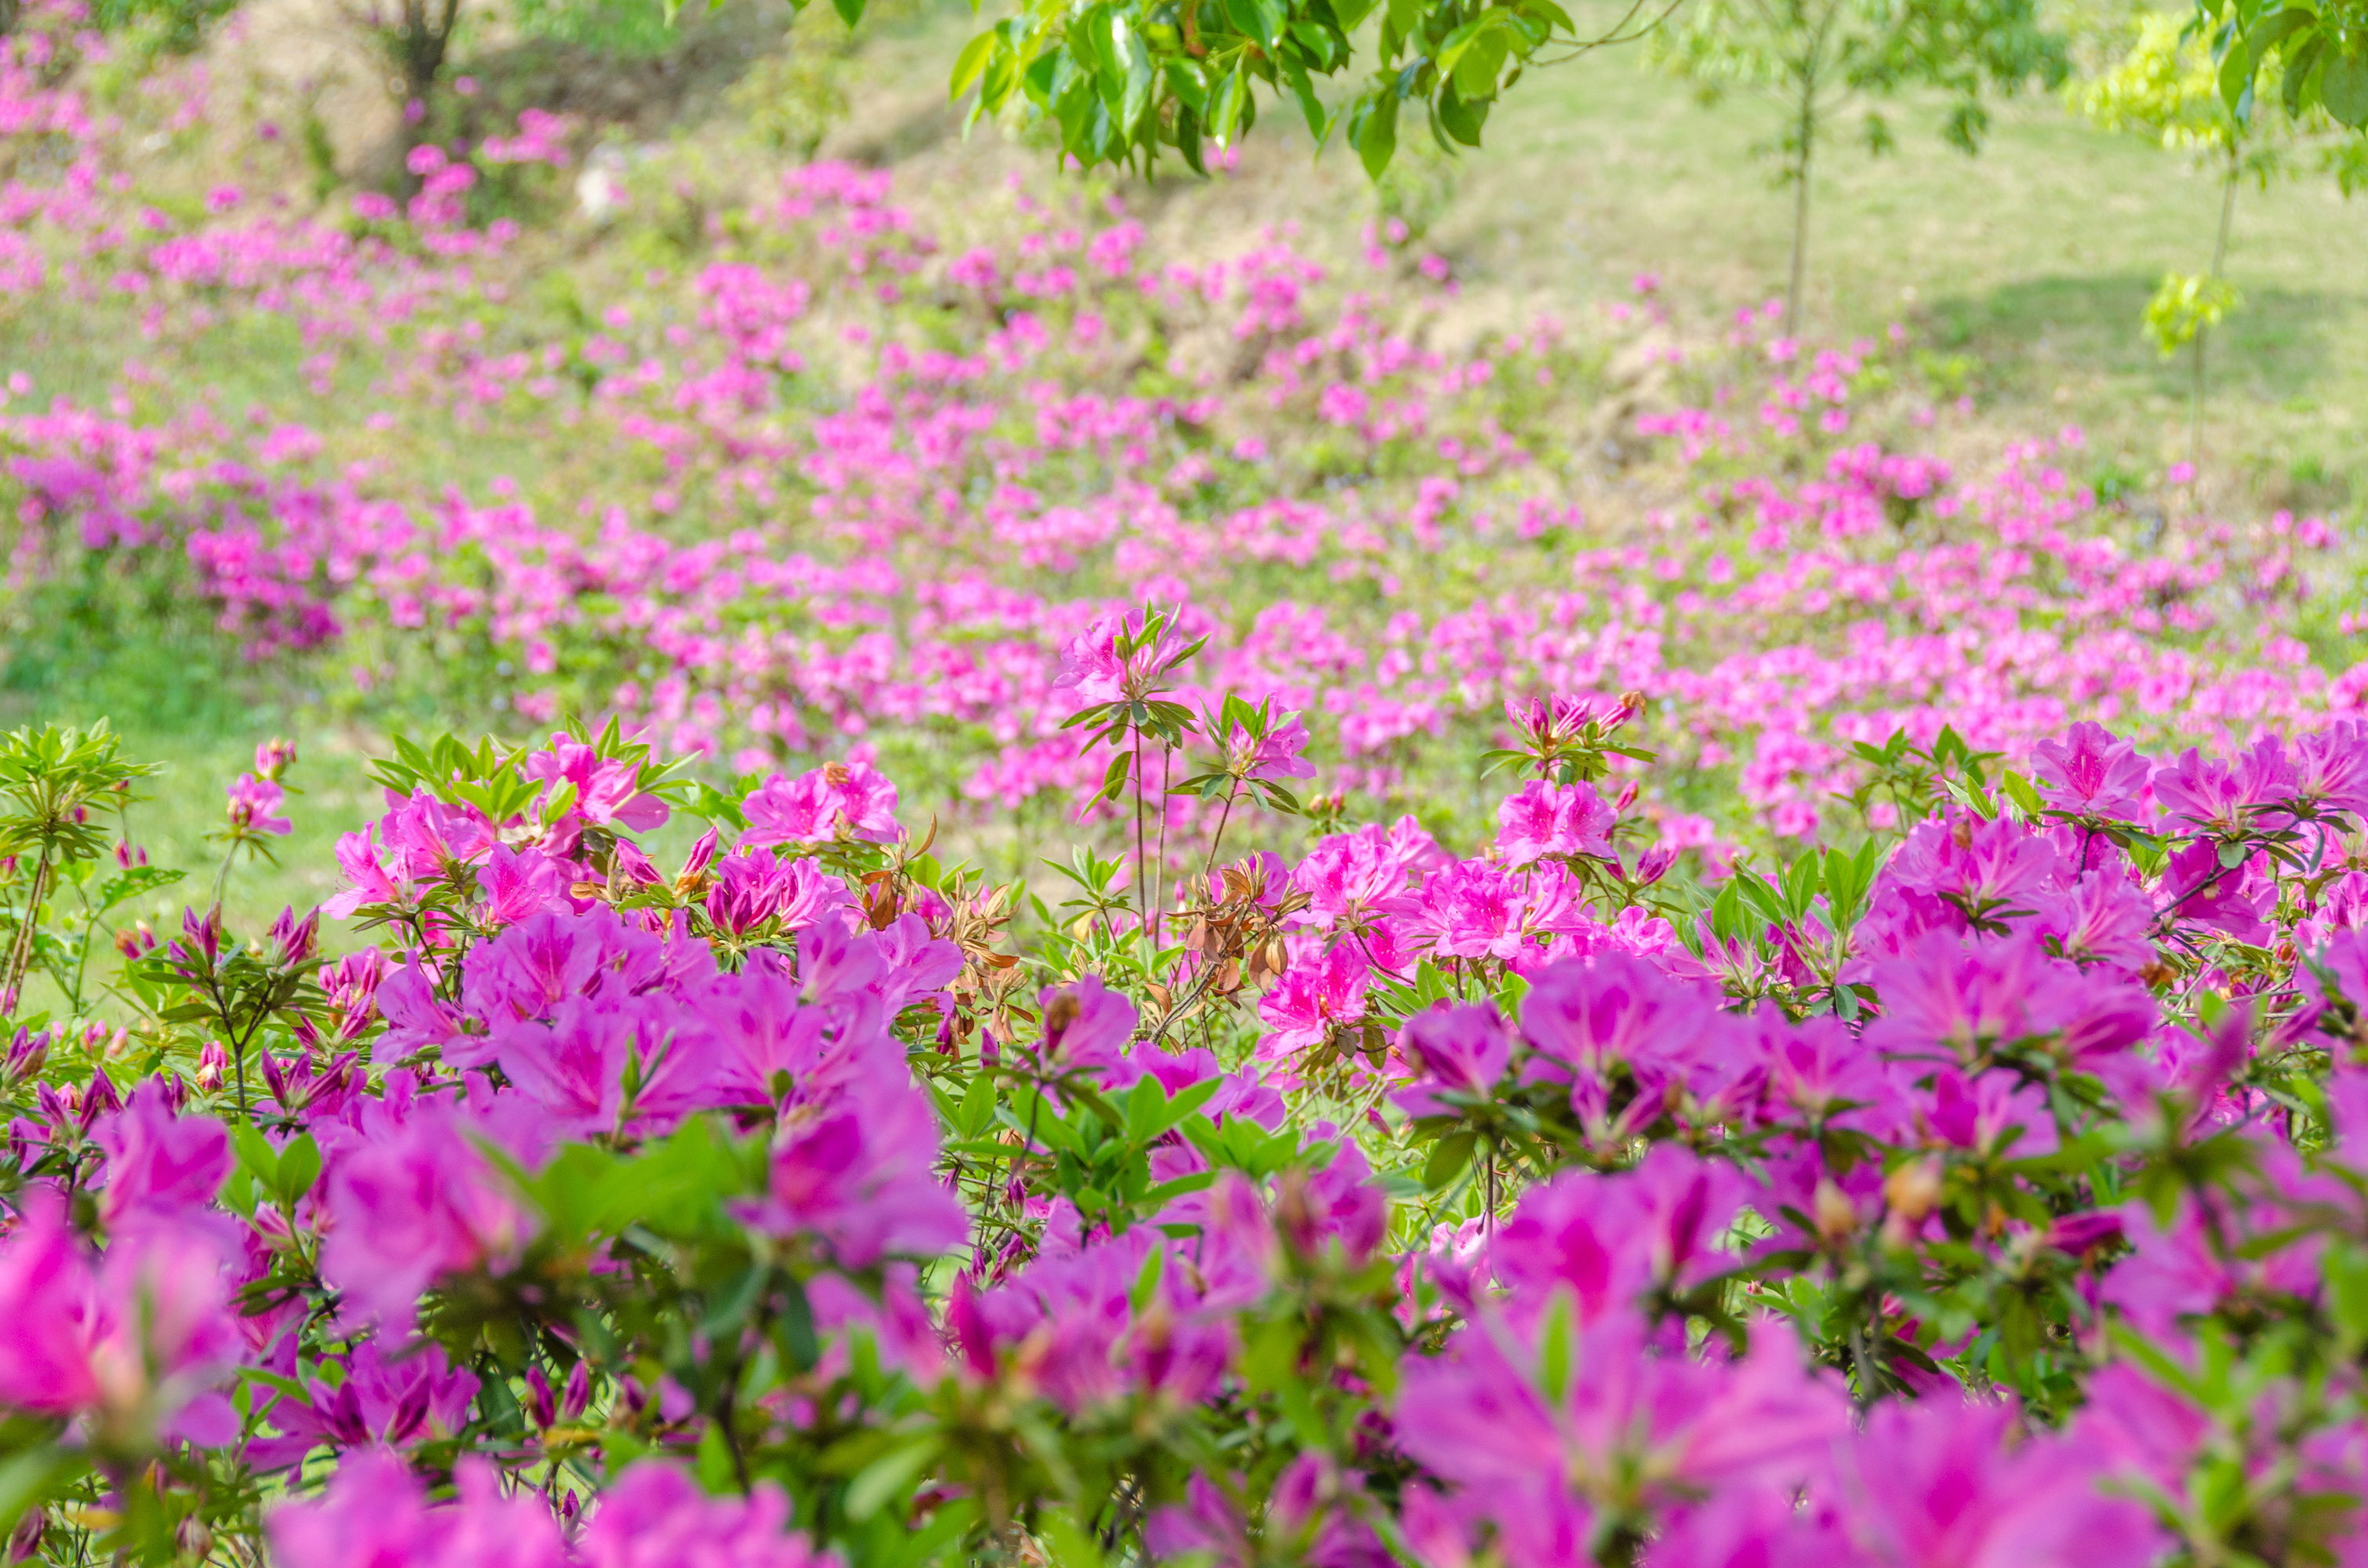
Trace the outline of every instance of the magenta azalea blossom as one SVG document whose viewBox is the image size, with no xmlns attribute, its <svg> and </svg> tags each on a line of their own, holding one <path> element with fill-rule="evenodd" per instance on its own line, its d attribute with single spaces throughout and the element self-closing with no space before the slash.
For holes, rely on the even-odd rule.
<svg viewBox="0 0 2368 1568">
<path fill-rule="evenodd" d="M 279 1568 L 569 1568 L 569 1553 L 549 1507 L 532 1494 L 507 1495 L 489 1460 L 465 1460 L 456 1474 L 459 1497 L 450 1505 L 430 1505 L 425 1487 L 398 1457 L 382 1450 L 363 1450 L 342 1462 L 324 1496 L 316 1501 L 282 1503 L 268 1515 L 268 1532 Z"/>
<path fill-rule="evenodd" d="M 293 830 L 288 818 L 278 815 L 286 795 L 280 785 L 250 773 L 242 775 L 228 789 L 227 816 L 233 828 L 261 835 L 284 836 Z"/>
<path fill-rule="evenodd" d="M 2055 808 L 2080 816 L 2115 821 L 2139 821 L 2152 765 L 2137 753 L 2135 742 L 2117 738 L 2092 721 L 2073 724 L 2061 739 L 2044 740 L 2032 749 L 2032 769 L 2043 798 Z"/>
<path fill-rule="evenodd" d="M 585 1568 L 675 1568 L 678 1565 L 712 1564 L 723 1568 L 836 1568 L 837 1556 L 814 1550 L 804 1534 L 790 1529 L 791 1502 L 775 1483 L 761 1483 L 746 1497 L 711 1497 L 680 1465 L 652 1460 L 630 1467 L 607 1492 L 576 1545 L 575 1559 Z"/>
<path fill-rule="evenodd" d="M 1508 865 L 1521 868 L 1543 858 L 1580 856 L 1612 861 L 1617 857 L 1608 836 L 1617 821 L 1617 812 L 1585 780 L 1559 786 L 1533 779 L 1501 802 L 1497 812 L 1497 844 Z"/>
</svg>

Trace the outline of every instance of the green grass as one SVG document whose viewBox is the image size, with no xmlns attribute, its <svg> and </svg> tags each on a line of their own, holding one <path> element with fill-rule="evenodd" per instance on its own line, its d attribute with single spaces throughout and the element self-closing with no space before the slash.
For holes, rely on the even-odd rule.
<svg viewBox="0 0 2368 1568">
<path fill-rule="evenodd" d="M 1935 348 L 1978 358 L 1979 440 L 2085 427 L 2100 461 L 2158 472 L 2187 455 L 2189 362 L 2161 359 L 2140 328 L 2143 309 L 2164 273 L 2202 271 L 2210 259 L 2221 188 L 2185 154 L 2090 127 L 2051 95 L 1997 99 L 1987 146 L 1970 159 L 1942 145 L 1938 102 L 1909 97 L 1889 104 L 1898 151 L 1875 159 L 1842 132 L 1816 171 L 1804 312 L 1809 336 L 1847 339 L 1902 324 Z M 1630 293 L 1636 274 L 1654 271 L 1681 327 L 1715 330 L 1736 307 L 1782 295 L 1789 262 L 1793 203 L 1753 150 L 1777 130 L 1776 106 L 1747 91 L 1705 107 L 1690 85 L 1648 69 L 1641 48 L 1626 46 L 1533 72 L 1491 119 L 1486 149 L 1448 163 L 1413 135 L 1400 144 L 1429 220 L 1428 243 L 1453 260 L 1465 294 L 1442 331 L 1470 331 L 1548 312 L 1568 318 Z M 2248 185 L 2238 195 L 2227 272 L 2246 304 L 2212 339 L 2204 492 L 2214 507 L 2236 515 L 2291 506 L 2334 512 L 2368 485 L 2368 199 L 2347 203 L 2330 176 L 2311 171 L 2264 191 Z M 1356 162 L 1336 145 L 1317 160 L 1297 115 L 1276 107 L 1255 131 L 1239 175 L 1204 186 L 1178 172 L 1151 188 L 1111 179 L 1166 241 L 1190 252 L 1228 249 L 1263 223 L 1293 222 L 1309 246 L 1347 257 L 1376 199 Z M 1009 168 L 1042 174 L 1050 153 L 982 128 L 963 148 L 950 144 L 943 75 L 964 37 L 980 26 L 959 6 L 905 25 L 866 50 L 855 115 L 825 153 L 907 150 L 914 184 L 954 195 Z"/>
<path fill-rule="evenodd" d="M 2103 449 L 2157 466 L 2185 455 L 2188 361 L 2163 362 L 2139 329 L 2144 305 L 2165 271 L 2201 271 L 2209 261 L 2220 189 L 2180 154 L 2086 127 L 2046 96 L 2001 103 L 1987 148 L 1971 159 L 1941 146 L 1932 105 L 1907 105 L 1897 153 L 1879 159 L 1839 146 L 1815 176 L 1805 312 L 1813 335 L 1848 337 L 1902 322 L 1940 347 L 1981 359 L 1980 392 L 1990 422 L 2038 435 L 2078 421 Z M 1781 293 L 1790 254 L 1792 204 L 1748 150 L 1773 130 L 1775 109 L 1748 95 L 1705 108 L 1685 85 L 1645 72 L 1634 52 L 1603 54 L 1530 78 L 1493 125 L 1494 147 L 1464 161 L 1460 187 L 1432 234 L 1481 287 L 1576 302 L 1618 296 L 1637 271 L 1658 271 L 1677 309 L 1708 312 Z M 2316 176 L 2239 195 L 2227 270 L 2247 305 L 2213 341 L 2207 466 L 2223 504 L 2331 506 L 2368 475 L 2368 200 L 2346 204 L 2329 177 Z"/>
</svg>

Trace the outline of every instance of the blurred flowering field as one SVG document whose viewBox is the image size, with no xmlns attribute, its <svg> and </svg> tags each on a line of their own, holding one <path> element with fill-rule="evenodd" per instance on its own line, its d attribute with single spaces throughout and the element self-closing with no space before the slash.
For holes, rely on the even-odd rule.
<svg viewBox="0 0 2368 1568">
<path fill-rule="evenodd" d="M 2362 1564 L 2365 1561 L 2367 676 L 2346 520 L 2271 508 L 2214 516 L 2178 467 L 2104 483 L 2078 426 L 2002 437 L 1912 331 L 1800 343 L 1765 304 L 1676 302 L 1649 273 L 1607 307 L 1455 335 L 1455 267 L 1399 222 L 1330 249 L 1284 227 L 1178 250 L 1145 193 L 1053 176 L 913 191 L 894 170 L 803 162 L 724 200 L 685 158 L 618 176 L 627 219 L 586 240 L 584 128 L 541 109 L 408 151 L 402 194 L 157 180 L 143 149 L 232 114 L 188 62 L 125 79 L 74 9 L 28 5 L 0 66 L 0 312 L 52 351 L 10 370 L 0 415 L 7 701 L 31 722 L 0 744 L 0 1517 L 11 1561 L 418 1565 L 1322 1564 Z"/>
</svg>

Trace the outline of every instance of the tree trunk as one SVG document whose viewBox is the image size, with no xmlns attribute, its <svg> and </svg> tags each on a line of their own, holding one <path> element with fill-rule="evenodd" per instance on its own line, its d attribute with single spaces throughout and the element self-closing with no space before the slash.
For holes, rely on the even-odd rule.
<svg viewBox="0 0 2368 1568">
<path fill-rule="evenodd" d="M 1784 324 L 1785 336 L 1797 339 L 1808 230 L 1815 120 L 1812 99 L 1805 93 L 1796 130 L 1800 140 L 1794 165 L 1795 207 Z"/>
<path fill-rule="evenodd" d="M 2210 326 L 2199 324 L 2192 343 L 2189 466 L 2196 472 L 2200 482 L 2201 436 L 2206 389 L 2205 345 Z M 2211 266 L 2206 283 L 2217 283 L 2223 269 L 2232 225 L 2234 203 L 2240 170 L 2233 146 L 2224 186 L 2224 202 Z"/>
</svg>

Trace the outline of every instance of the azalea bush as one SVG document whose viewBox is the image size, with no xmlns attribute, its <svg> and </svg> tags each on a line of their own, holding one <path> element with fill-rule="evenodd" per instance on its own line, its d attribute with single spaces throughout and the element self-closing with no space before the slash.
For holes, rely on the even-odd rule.
<svg viewBox="0 0 2368 1568">
<path fill-rule="evenodd" d="M 628 174 L 614 258 L 575 262 L 535 218 L 585 148 L 557 116 L 411 155 L 417 190 L 303 215 L 258 189 L 149 190 L 131 152 L 207 115 L 203 76 L 176 66 L 101 114 L 82 86 L 106 45 L 54 5 L 0 44 L 0 289 L 17 324 L 142 346 L 86 396 L 44 360 L 0 406 L 9 699 L 52 714 L 0 744 L 0 1528 L 10 1561 L 474 1568 L 1136 1563 L 1379 1565 L 2367 1564 L 2368 726 L 2344 533 L 2323 517 L 2203 518 L 2118 475 L 2103 495 L 2078 430 L 1997 448 L 1910 334 L 1822 348 L 1782 335 L 1766 306 L 1690 330 L 1650 278 L 1592 317 L 1437 347 L 1452 268 L 1386 226 L 1345 258 L 1277 233 L 1231 255 L 1167 255 L 1125 206 L 1010 187 L 924 208 L 885 174 L 818 165 L 729 200 L 682 165 Z M 223 789 L 206 856 L 152 854 L 158 764 L 99 722 L 96 692 L 276 690 L 372 736 L 367 766 L 269 741 Z M 272 867 L 334 891 L 248 929 L 230 913 Z M 297 824 L 342 832 L 328 865 L 290 853 Z M 110 649 L 163 649 L 127 688 Z"/>
<path fill-rule="evenodd" d="M 120 1021 L 12 1009 L 0 1356 L 10 1551 L 17 1560 L 524 1564 L 1052 1562 L 2112 1563 L 2357 1561 L 2368 1444 L 2359 1360 L 2368 1338 L 2368 1072 L 2358 1052 L 2368 976 L 2368 735 L 2352 724 L 2157 759 L 2090 723 L 2039 745 L 2028 776 L 1956 746 L 1877 748 L 1899 826 L 1695 888 L 1636 840 L 1632 792 L 1600 790 L 1632 708 L 1576 694 L 1516 710 L 1493 840 L 1444 846 L 1410 820 L 1318 825 L 1292 857 L 1170 839 L 1138 881 L 1084 851 L 1063 903 L 934 857 L 888 778 L 854 762 L 722 793 L 610 728 L 526 747 L 403 743 L 371 768 L 388 810 L 338 845 L 346 892 L 253 937 L 225 929 L 218 901 L 164 934 L 111 915 L 124 884 L 166 881 L 131 841 L 141 775 L 104 729 L 11 737 L 9 842 L 55 845 L 6 862 L 12 965 L 82 974 L 94 947 Z M 1191 788 L 1248 812 L 1290 811 L 1302 732 L 1264 706 L 1192 714 L 1156 694 L 1194 652 L 1149 614 L 1070 649 L 1085 744 L 1118 757 L 1112 796 L 1142 795 L 1141 740 L 1212 754 Z M 226 793 L 223 868 L 284 835 L 289 749 L 271 745 Z M 677 813 L 706 824 L 678 864 L 642 846 Z M 324 916 L 367 937 L 333 958 Z"/>
</svg>

